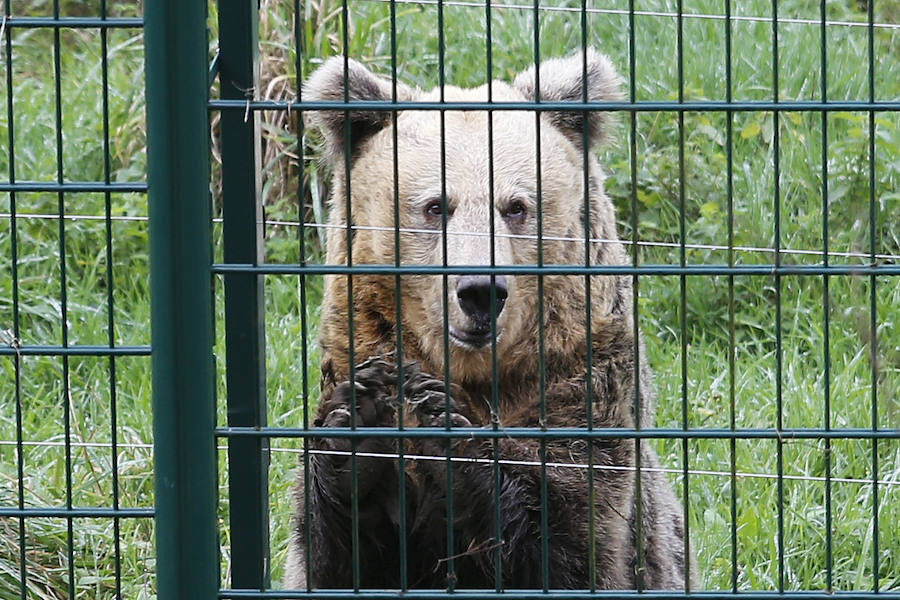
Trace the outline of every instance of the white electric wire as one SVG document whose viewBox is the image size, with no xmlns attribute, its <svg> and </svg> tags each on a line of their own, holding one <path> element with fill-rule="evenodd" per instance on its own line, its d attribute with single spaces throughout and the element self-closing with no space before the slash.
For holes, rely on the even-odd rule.
<svg viewBox="0 0 900 600">
<path fill-rule="evenodd" d="M 724 251 L 732 250 L 745 253 L 761 253 L 787 255 L 823 256 L 822 250 L 809 249 L 776 248 L 752 246 L 734 246 L 694 243 L 684 243 L 684 248 L 693 250 Z M 591 244 L 612 243 L 619 243 L 627 246 L 635 244 L 640 247 L 657 247 L 679 249 L 683 246 L 678 242 L 647 241 L 643 240 L 635 242 L 630 239 L 615 240 L 600 238 L 588 238 Z M 262 222 L 268 226 L 299 227 L 346 230 L 346 226 L 326 223 L 318 223 L 271 219 Z M 831 257 L 871 259 L 871 253 L 859 251 L 841 251 L 829 250 L 827 254 Z M 62 218 L 69 221 L 106 221 L 106 215 L 88 215 L 64 214 Z M 16 219 L 33 219 L 56 220 L 60 218 L 58 214 L 26 213 L 16 213 Z M 351 229 L 357 231 L 380 231 L 393 233 L 398 230 L 393 227 L 364 225 L 352 225 Z M 544 235 L 541 239 L 548 242 L 560 241 L 564 242 L 583 243 L 584 237 L 572 237 Z M 440 230 L 409 228 L 399 228 L 399 233 L 443 235 Z M 533 235 L 495 233 L 494 238 L 537 240 L 537 236 Z M 150 219 L 146 216 L 119 216 L 110 216 L 110 221 L 128 221 L 145 222 Z M 490 237 L 490 232 L 447 232 L 447 236 Z M 889 253 L 876 253 L 874 257 L 878 260 L 900 260 L 900 255 Z M 0 218 L 12 218 L 11 213 L 0 213 Z M 221 223 L 222 218 L 214 218 L 212 222 Z"/>
<path fill-rule="evenodd" d="M 735 251 L 744 252 L 776 253 L 775 248 L 747 246 L 731 246 L 710 244 L 686 243 L 682 244 L 686 249 L 726 251 L 730 248 Z M 679 249 L 683 246 L 679 242 L 635 241 L 628 239 L 617 240 L 600 238 L 589 238 L 589 242 L 594 244 L 611 243 L 620 243 L 624 245 L 636 244 L 640 247 L 662 247 Z M 822 250 L 780 248 L 776 251 L 780 254 L 823 256 Z M 871 259 L 871 254 L 857 251 L 829 251 L 827 255 L 837 257 Z M 571 237 L 544 235 L 540 237 L 544 241 L 555 241 L 583 243 L 584 237 Z M 398 231 L 394 227 L 359 225 L 352 225 L 350 229 L 392 232 Z M 523 239 L 536 241 L 538 237 L 534 235 L 496 233 L 492 236 L 499 238 Z M 399 228 L 400 233 L 429 234 L 443 235 L 440 230 L 405 228 Z M 490 232 L 448 232 L 447 236 L 490 237 Z M 325 228 L 332 228 L 346 231 L 346 226 L 323 223 L 304 223 L 304 227 Z M 881 260 L 900 260 L 900 255 L 882 253 L 875 254 L 875 258 Z M 266 224 L 299 226 L 299 223 L 287 221 L 267 221 Z"/>
<path fill-rule="evenodd" d="M 724 20 L 751 22 L 771 23 L 773 18 L 764 16 L 731 15 L 727 17 L 723 14 L 701 13 L 690 13 L 682 12 L 680 16 L 685 19 Z M 623 16 L 627 16 L 631 14 L 630 10 L 606 8 L 587 8 L 582 11 L 591 14 L 603 14 Z M 679 13 L 668 11 L 635 10 L 633 14 L 637 16 L 678 18 Z M 776 21 L 781 24 L 822 25 L 822 21 L 818 19 L 811 19 L 780 17 Z M 444 0 L 440 3 L 445 6 L 468 7 L 483 10 L 485 4 L 478 2 L 473 2 L 462 0 Z M 438 5 L 437 0 L 366 0 L 377 3 L 388 3 L 392 1 L 397 4 L 418 5 Z M 868 21 L 853 21 L 825 20 L 825 26 L 864 27 L 869 27 Z M 534 11 L 535 6 L 512 3 L 491 3 L 491 9 L 508 9 Z M 548 12 L 560 12 L 581 13 L 583 8 L 575 7 L 549 6 L 539 6 L 537 10 Z M 873 28 L 886 29 L 900 29 L 900 24 L 879 22 L 873 24 Z"/>
<path fill-rule="evenodd" d="M 496 464 L 539 467 L 543 464 L 539 461 L 523 461 L 503 459 L 495 461 L 491 458 L 451 457 L 450 462 L 490 465 Z M 731 477 L 731 471 L 696 469 L 688 469 L 688 475 L 695 475 L 721 477 Z M 797 475 L 786 474 L 781 476 L 782 480 L 817 482 L 826 482 L 825 476 Z M 445 462 L 449 459 L 445 456 L 414 454 L 404 454 L 403 459 L 410 460 Z M 110 443 L 72 441 L 69 446 L 75 448 L 111 449 Z M 780 479 L 777 474 L 764 473 L 736 472 L 735 477 L 774 480 Z M 66 445 L 64 441 L 49 440 L 47 441 L 23 441 L 21 445 L 32 447 L 54 447 Z M 588 464 L 555 462 L 548 461 L 544 464 L 549 468 L 572 468 L 586 470 L 590 468 Z M 829 480 L 834 483 L 870 485 L 874 482 L 870 479 L 833 477 Z M 371 458 L 398 459 L 400 455 L 391 453 L 358 452 L 354 453 L 358 457 Z M 635 466 L 593 465 L 594 470 L 615 471 L 637 471 Z M 642 467 L 640 471 L 680 475 L 684 473 L 683 469 Z M 117 449 L 139 449 L 152 450 L 152 443 L 117 443 Z M 353 452 L 347 451 L 312 449 L 309 454 L 344 456 L 351 456 Z M 900 486 L 900 470 L 893 474 L 897 479 L 880 479 L 875 482 L 883 486 Z M 294 448 L 270 447 L 271 452 L 303 454 L 305 450 Z M 18 442 L 10 440 L 0 440 L 0 446 L 16 446 Z M 218 446 L 218 450 L 226 450 L 228 446 Z"/>
</svg>

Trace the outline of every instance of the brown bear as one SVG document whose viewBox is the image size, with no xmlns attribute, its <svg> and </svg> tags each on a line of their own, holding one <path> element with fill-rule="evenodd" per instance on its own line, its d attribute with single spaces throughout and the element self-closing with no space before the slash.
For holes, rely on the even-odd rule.
<svg viewBox="0 0 900 600">
<path fill-rule="evenodd" d="M 559 104 L 621 99 L 620 79 L 608 58 L 590 49 L 519 73 L 512 85 L 498 81 L 473 89 L 418 90 L 381 78 L 356 61 L 332 57 L 312 75 L 304 87 L 304 100 L 399 101 L 553 102 L 553 110 L 445 110 L 343 110 L 308 112 L 311 123 L 323 133 L 334 174 L 326 262 L 332 265 L 435 265 L 481 267 L 474 273 L 461 270 L 413 274 L 375 273 L 327 276 L 321 316 L 322 390 L 316 427 L 403 427 L 575 429 L 651 427 L 654 401 L 651 378 L 634 325 L 630 276 L 516 273 L 515 265 L 627 265 L 628 258 L 616 235 L 614 207 L 605 193 L 603 172 L 590 150 L 611 133 L 608 114 L 567 108 Z M 560 436 L 536 439 L 521 430 L 514 436 L 372 437 L 352 443 L 345 437 L 313 437 L 308 472 L 299 479 L 285 582 L 289 588 L 432 588 L 685 589 L 686 561 L 682 512 L 648 442 L 640 443 L 640 486 L 635 473 L 637 443 L 633 438 Z M 397 454 L 401 444 L 406 455 L 452 457 L 457 461 L 406 458 L 401 473 L 399 460 L 370 454 Z M 489 272 L 490 265 L 507 266 L 506 273 Z"/>
</svg>

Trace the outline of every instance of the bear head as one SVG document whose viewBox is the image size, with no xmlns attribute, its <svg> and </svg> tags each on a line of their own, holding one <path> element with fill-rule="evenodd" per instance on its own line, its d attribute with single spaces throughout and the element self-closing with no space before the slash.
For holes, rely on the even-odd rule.
<svg viewBox="0 0 900 600">
<path fill-rule="evenodd" d="M 604 176 L 591 149 L 612 135 L 608 113 L 564 108 L 559 104 L 621 100 L 620 79 L 609 59 L 590 48 L 565 58 L 548 60 L 519 74 L 511 85 L 500 81 L 469 90 L 455 87 L 423 91 L 377 76 L 359 62 L 341 57 L 330 58 L 310 77 L 304 88 L 305 101 L 404 102 L 403 110 L 328 110 L 307 112 L 309 123 L 323 133 L 333 177 L 327 249 L 328 264 L 430 265 L 481 268 L 477 273 L 430 274 L 390 275 L 353 275 L 354 360 L 389 351 L 396 345 L 397 307 L 402 318 L 404 360 L 418 360 L 426 370 L 441 374 L 449 350 L 452 379 L 457 383 L 490 381 L 495 346 L 501 376 L 513 376 L 536 365 L 541 313 L 547 357 L 585 352 L 587 284 L 590 288 L 592 336 L 616 310 L 629 311 L 630 288 L 617 277 L 568 275 L 490 274 L 489 266 L 623 264 L 626 258 L 616 234 L 613 208 L 603 188 Z M 328 276 L 320 335 L 327 362 L 338 377 L 348 374 L 348 276 Z M 437 102 L 490 102 L 504 105 L 494 110 L 433 110 Z M 552 110 L 535 111 L 520 103 L 553 102 Z M 410 102 L 431 103 L 432 110 L 416 109 Z"/>
</svg>

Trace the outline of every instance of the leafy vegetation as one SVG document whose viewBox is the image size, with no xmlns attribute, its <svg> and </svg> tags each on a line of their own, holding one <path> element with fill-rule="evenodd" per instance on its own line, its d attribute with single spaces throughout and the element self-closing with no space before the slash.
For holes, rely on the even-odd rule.
<svg viewBox="0 0 900 600">
<path fill-rule="evenodd" d="M 820 264 L 826 226 L 829 251 L 888 254 L 879 261 L 895 263 L 900 252 L 900 114 L 854 112 L 685 112 L 646 112 L 633 118 L 623 112 L 611 146 L 600 151 L 625 238 L 671 245 L 639 245 L 638 262 L 680 264 L 682 233 L 687 264 L 727 264 L 729 235 L 737 247 L 810 251 L 779 255 L 784 264 Z M 900 288 L 895 277 L 724 276 L 640 277 L 640 318 L 659 393 L 659 425 L 681 428 L 683 394 L 690 427 L 774 428 L 780 416 L 786 428 L 871 428 L 874 382 L 878 428 L 897 428 L 900 421 Z M 900 538 L 890 532 L 900 517 L 900 441 L 883 441 L 739 440 L 690 441 L 687 458 L 688 476 L 690 538 L 706 588 L 764 589 L 779 588 L 778 507 L 783 502 L 784 584 L 787 589 L 827 589 L 873 589 L 873 484 L 877 464 L 879 516 L 878 586 L 900 588 Z M 149 357 L 57 357 L 0 355 L 0 506 L 16 506 L 20 489 L 26 506 L 113 506 L 112 389 L 115 393 L 119 505 L 145 508 L 153 505 Z M 131 192 L 110 195 L 110 225 L 112 264 L 108 264 L 105 220 L 40 218 L 33 215 L 105 215 L 106 197 L 93 193 L 0 193 L 0 340 L 6 345 L 106 344 L 127 345 L 149 344 L 149 304 L 146 196 Z M 146 178 L 142 38 L 140 30 L 109 30 L 109 168 L 105 168 L 101 34 L 93 29 L 60 30 L 62 165 L 57 164 L 54 30 L 8 28 L 13 53 L 0 61 L 0 180 L 57 181 L 141 182 Z M 610 0 L 587 15 L 588 42 L 610 55 L 638 100 L 772 100 L 772 22 L 739 19 L 731 24 L 731 87 L 727 88 L 726 22 L 720 19 L 684 18 L 683 76 L 679 79 L 677 19 L 641 13 L 634 18 L 635 57 L 629 60 L 629 21 L 624 0 Z M 21 538 L 24 542 L 29 598 L 114 598 L 118 563 L 123 598 L 155 598 L 152 521 L 132 519 L 113 520 L 75 518 L 36 518 L 25 521 L 0 519 L 0 599 L 19 597 Z M 403 2 L 395 9 L 397 76 L 426 89 L 438 84 L 441 68 L 448 84 L 481 85 L 487 77 L 486 13 L 483 4 L 450 3 L 440 13 L 434 3 Z M 274 275 L 266 278 L 267 383 L 270 425 L 297 427 L 303 423 L 303 398 L 315 403 L 318 373 L 315 334 L 322 281 L 306 279 L 307 306 L 300 306 L 300 278 Z M 294 32 L 293 3 L 263 0 L 260 16 L 261 97 L 293 101 L 300 80 L 328 56 L 342 53 L 343 7 L 339 0 L 301 0 L 302 31 Z M 264 113 L 263 198 L 269 220 L 322 222 L 328 174 L 318 166 L 319 140 L 298 129 L 297 113 Z M 778 26 L 778 83 L 780 100 L 821 100 L 822 59 L 818 5 L 800 0 L 779 2 L 779 17 L 814 21 L 783 23 Z M 868 28 L 829 24 L 825 48 L 828 100 L 869 99 Z M 507 80 L 534 60 L 534 11 L 505 5 L 491 10 L 492 76 Z M 391 73 L 391 10 L 385 2 L 355 1 L 349 4 L 347 52 L 383 74 Z M 293 474 L 300 457 L 296 440 L 274 440 L 270 484 L 273 581 L 282 577 Z M 558 0 L 543 6 L 537 22 L 541 57 L 564 55 L 582 44 L 580 2 Z M 900 100 L 900 29 L 875 28 L 874 94 L 877 100 Z M 264 249 L 270 262 L 299 262 L 298 226 L 268 225 Z M 227 473 L 224 452 L 220 463 L 223 578 L 229 575 Z M 865 22 L 865 2 L 827 2 L 829 20 Z M 12 15 L 51 16 L 54 3 L 42 0 L 11 1 Z M 222 293 L 216 304 L 220 404 L 225 402 Z M 685 463 L 681 441 L 660 442 L 664 465 L 680 472 Z M 770 1 L 731 2 L 737 17 L 770 16 Z M 63 16 L 99 15 L 100 2 L 59 2 Z M 735 250 L 735 264 L 771 264 L 775 256 L 767 250 Z M 321 259 L 321 229 L 303 228 L 308 261 Z M 900 24 L 900 10 L 891 2 L 876 2 L 875 22 Z M 698 0 L 685 9 L 696 15 L 724 14 L 724 1 Z M 21 402 L 24 479 L 18 480 L 16 402 Z M 639 11 L 674 13 L 674 0 L 637 1 Z M 139 16 L 140 2 L 109 2 L 110 15 Z M 300 363 L 304 319 L 309 332 L 306 388 Z M 826 456 L 832 467 L 831 512 L 825 513 Z M 729 473 L 733 458 L 738 472 L 734 518 Z M 865 256 L 832 256 L 829 263 L 867 264 Z M 216 11 L 210 10 L 211 52 L 215 49 Z M 732 532 L 737 536 L 737 564 L 732 564 Z M 875 140 L 874 170 L 870 172 L 870 136 Z M 6 74 L 11 63 L 13 86 L 6 94 Z M 70 450 L 65 447 L 68 405 Z M 686 479 L 671 474 L 680 491 Z M 830 530 L 831 574 L 826 560 Z"/>
</svg>

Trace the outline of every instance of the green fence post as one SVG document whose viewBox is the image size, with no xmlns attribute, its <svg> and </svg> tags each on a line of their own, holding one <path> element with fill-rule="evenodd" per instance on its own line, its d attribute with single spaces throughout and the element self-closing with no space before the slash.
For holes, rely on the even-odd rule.
<svg viewBox="0 0 900 600">
<path fill-rule="evenodd" d="M 228 426 L 266 426 L 264 275 L 255 273 L 229 273 L 224 276 L 227 404 Z M 220 113 L 220 142 L 222 169 L 222 190 L 224 257 L 226 263 L 257 264 L 263 261 L 263 212 L 258 198 L 260 187 L 260 156 L 259 113 L 240 110 L 225 110 Z M 231 583 L 234 588 L 261 589 L 269 585 L 268 491 L 269 442 L 265 438 L 228 440 L 228 463 L 231 557 Z M 223 99 L 253 100 L 258 98 L 258 3 L 245 0 L 220 0 L 218 10 L 219 34 L 219 72 L 220 94 Z"/>
<path fill-rule="evenodd" d="M 158 598 L 169 600 L 214 600 L 218 590 L 218 548 L 216 528 L 216 468 L 212 306 L 209 177 L 206 3 L 159 0 L 146 3 L 145 18 L 151 271 L 153 391 Z"/>
</svg>

